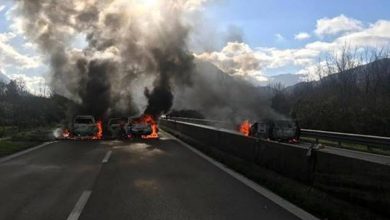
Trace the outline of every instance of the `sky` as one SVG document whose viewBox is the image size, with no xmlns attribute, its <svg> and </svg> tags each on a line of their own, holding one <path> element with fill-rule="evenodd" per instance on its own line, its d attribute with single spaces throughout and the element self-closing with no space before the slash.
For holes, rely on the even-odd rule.
<svg viewBox="0 0 390 220">
<path fill-rule="evenodd" d="M 330 53 L 335 53 L 346 45 L 359 49 L 364 48 L 388 48 L 390 44 L 390 1 L 386 0 L 270 0 L 188 0 L 200 2 L 201 22 L 194 21 L 194 29 L 190 49 L 194 51 L 194 55 L 199 59 L 211 62 L 227 73 L 238 76 L 242 76 L 252 81 L 267 81 L 272 76 L 285 73 L 310 75 L 318 62 L 319 58 Z M 39 93 L 49 76 L 50 68 L 46 65 L 45 58 L 39 51 L 34 44 L 19 31 L 17 21 L 12 13 L 13 1 L 9 0 L 0 0 L 0 71 L 12 79 L 21 78 L 25 81 L 28 89 L 34 93 Z M 74 41 L 74 46 L 82 48 L 84 44 L 82 37 L 78 36 Z"/>
<path fill-rule="evenodd" d="M 375 0 L 371 1 L 363 0 L 267 0 L 247 0 L 243 1 L 237 0 L 228 0 L 218 4 L 212 4 L 207 11 L 207 15 L 211 17 L 216 27 L 225 28 L 231 25 L 235 25 L 239 27 L 243 30 L 245 41 L 252 47 L 265 47 L 294 48 L 302 46 L 310 40 L 302 41 L 296 41 L 293 36 L 300 32 L 305 32 L 313 35 L 317 20 L 324 18 L 333 18 L 342 15 L 367 23 L 374 23 L 381 19 L 390 20 L 390 1 L 382 0 Z M 277 34 L 283 36 L 284 42 L 278 39 Z"/>
</svg>

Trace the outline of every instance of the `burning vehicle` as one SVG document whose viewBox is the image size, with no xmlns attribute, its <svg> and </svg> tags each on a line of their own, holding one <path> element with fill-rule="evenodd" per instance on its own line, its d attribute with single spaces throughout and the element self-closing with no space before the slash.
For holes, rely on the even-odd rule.
<svg viewBox="0 0 390 220">
<path fill-rule="evenodd" d="M 250 135 L 251 125 L 249 121 L 247 120 L 245 120 L 245 121 L 241 123 L 239 130 L 243 135 L 248 136 Z"/>
<path fill-rule="evenodd" d="M 79 115 L 74 118 L 72 125 L 72 128 L 69 136 L 75 138 L 99 139 L 102 139 L 103 135 L 102 128 L 102 122 L 100 121 L 96 122 L 94 117 L 90 115 Z"/>
<path fill-rule="evenodd" d="M 158 126 L 156 121 L 153 117 L 152 115 L 148 115 L 146 114 L 139 117 L 129 117 L 127 133 L 129 138 L 130 137 L 140 137 L 144 139 L 155 139 L 159 138 L 158 131 Z"/>
<path fill-rule="evenodd" d="M 123 138 L 127 137 L 127 133 L 126 128 L 128 124 L 127 118 L 110 118 L 107 124 L 108 132 L 111 136 L 111 138 Z"/>
<path fill-rule="evenodd" d="M 259 121 L 252 124 L 249 123 L 249 121 L 245 121 L 241 124 L 240 128 L 240 132 L 246 136 L 250 136 L 265 139 L 280 141 L 286 141 L 290 143 L 298 143 L 300 134 L 300 129 L 297 123 L 293 121 L 289 120 L 262 120 L 264 121 Z"/>
</svg>

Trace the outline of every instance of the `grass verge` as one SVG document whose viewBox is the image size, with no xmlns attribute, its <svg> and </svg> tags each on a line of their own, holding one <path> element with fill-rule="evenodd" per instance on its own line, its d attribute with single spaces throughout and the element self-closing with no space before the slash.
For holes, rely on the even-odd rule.
<svg viewBox="0 0 390 220">
<path fill-rule="evenodd" d="M 0 157 L 6 156 L 17 152 L 23 150 L 37 145 L 43 142 L 38 141 L 18 141 L 4 140 L 0 140 Z"/>
<path fill-rule="evenodd" d="M 5 139 L 0 139 L 0 157 L 6 156 L 17 152 L 34 146 L 39 145 L 39 144 L 53 139 L 51 132 L 52 129 L 48 128 L 36 128 L 36 129 L 24 131 L 17 133 L 12 133 L 12 135 Z"/>
</svg>

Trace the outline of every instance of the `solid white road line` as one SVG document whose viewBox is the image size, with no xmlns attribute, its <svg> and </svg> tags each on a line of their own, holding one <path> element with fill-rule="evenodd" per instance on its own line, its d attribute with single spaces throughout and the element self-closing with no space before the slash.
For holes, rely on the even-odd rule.
<svg viewBox="0 0 390 220">
<path fill-rule="evenodd" d="M 56 142 L 58 141 L 54 141 L 50 142 L 46 142 L 40 145 L 30 148 L 27 149 L 13 154 L 0 159 L 0 163 L 2 163 L 10 160 L 23 155 L 35 150 L 36 150 L 51 144 Z"/>
<path fill-rule="evenodd" d="M 108 151 L 102 161 L 102 163 L 107 163 L 112 153 L 111 149 L 110 151 Z"/>
<path fill-rule="evenodd" d="M 173 139 L 174 139 L 187 148 L 198 155 L 217 167 L 230 175 L 244 184 L 257 192 L 280 206 L 301 219 L 310 220 L 319 220 L 319 219 L 302 209 L 298 207 L 286 200 L 267 189 L 259 185 L 253 181 L 242 175 L 228 168 L 224 165 L 222 163 L 218 162 L 194 148 L 188 144 L 175 137 L 167 132 L 163 131 L 164 135 L 168 136 Z"/>
<path fill-rule="evenodd" d="M 68 220 L 78 220 L 79 216 L 81 215 L 82 211 L 86 204 L 92 192 L 90 191 L 84 191 L 80 197 L 78 201 L 70 214 L 67 219 Z"/>
</svg>

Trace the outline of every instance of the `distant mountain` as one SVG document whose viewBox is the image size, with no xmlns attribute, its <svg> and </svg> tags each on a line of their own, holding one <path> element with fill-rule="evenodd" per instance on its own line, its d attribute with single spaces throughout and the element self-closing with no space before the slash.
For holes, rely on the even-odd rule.
<svg viewBox="0 0 390 220">
<path fill-rule="evenodd" d="M 301 82 L 302 82 L 302 78 L 305 76 L 302 74 L 279 74 L 281 75 L 277 75 L 269 77 L 269 83 L 271 84 L 275 84 L 279 83 L 287 87 L 295 85 Z"/>
<path fill-rule="evenodd" d="M 266 76 L 268 80 L 267 81 L 263 81 L 255 82 L 256 86 L 261 87 L 266 87 L 270 85 L 281 84 L 285 87 L 288 87 L 293 86 L 303 81 L 302 78 L 305 76 L 302 74 L 292 74 L 288 73 L 286 74 L 282 74 L 271 76 Z M 250 79 L 245 79 L 248 81 L 253 81 Z"/>
<path fill-rule="evenodd" d="M 206 118 L 211 119 L 225 121 L 238 122 L 244 119 L 254 119 L 264 117 L 271 118 L 273 113 L 268 102 L 272 96 L 271 90 L 267 87 L 257 87 L 241 77 L 235 77 L 224 72 L 211 63 L 199 60 L 195 62 L 196 69 L 189 86 L 184 86 L 178 85 L 175 89 L 175 102 L 173 108 L 175 110 L 192 110 L 198 112 Z"/>
<path fill-rule="evenodd" d="M 10 80 L 4 73 L 0 72 L 0 82 L 7 83 L 9 83 Z"/>
</svg>

